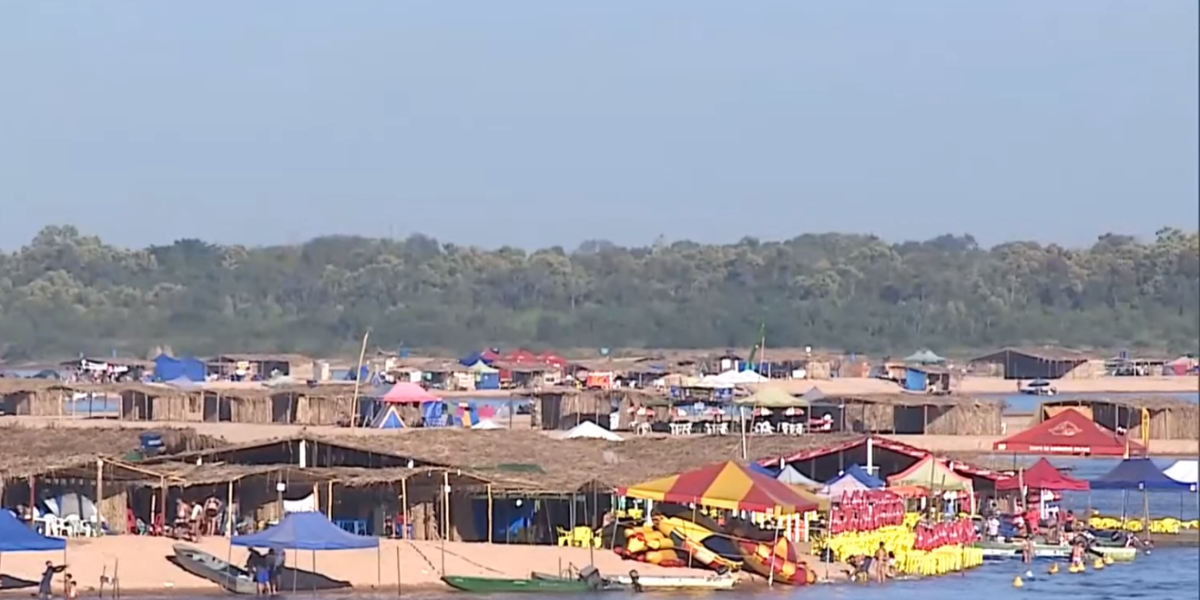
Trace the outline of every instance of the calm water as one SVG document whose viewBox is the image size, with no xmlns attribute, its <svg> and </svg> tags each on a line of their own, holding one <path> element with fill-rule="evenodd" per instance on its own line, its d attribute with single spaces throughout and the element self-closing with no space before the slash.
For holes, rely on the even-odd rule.
<svg viewBox="0 0 1200 600">
<path fill-rule="evenodd" d="M 722 593 L 691 593 L 687 597 L 729 598 L 753 597 L 757 599 L 776 598 L 815 600 L 908 600 L 915 597 L 924 600 L 963 600 L 965 592 L 987 600 L 1013 600 L 1031 598 L 1069 598 L 1081 600 L 1186 600 L 1200 598 L 1200 549 L 1183 549 L 1159 550 L 1148 556 L 1141 556 L 1132 564 L 1115 564 L 1103 570 L 1074 575 L 1064 572 L 1051 576 L 1044 573 L 1049 562 L 1039 561 L 1033 565 L 1034 575 L 1021 589 L 1012 588 L 1013 577 L 1024 573 L 1026 567 L 1017 561 L 991 562 L 967 573 L 917 581 L 898 582 L 879 586 L 845 585 L 823 585 L 801 588 L 758 588 Z M 466 595 L 447 593 L 405 593 L 403 597 L 445 600 L 470 598 Z M 634 598 L 679 597 L 683 595 L 613 593 L 602 595 L 606 600 L 630 600 Z M 362 600 L 396 598 L 393 594 L 354 595 Z M 496 597 L 519 600 L 548 597 L 540 595 L 505 595 Z M 558 597 L 563 600 L 582 600 L 596 596 Z M 192 600 L 175 597 L 169 600 Z"/>
<path fill-rule="evenodd" d="M 1041 397 L 1016 393 L 1012 394 L 988 394 L 980 395 L 980 399 L 993 400 L 1003 400 L 1007 405 L 1006 412 L 1016 414 L 1032 413 L 1040 406 L 1043 401 L 1057 401 L 1079 399 L 1106 398 L 1118 399 L 1123 397 L 1132 398 L 1152 396 L 1175 398 L 1194 403 L 1200 403 L 1200 392 L 1190 392 L 1186 393 L 1161 394 L 1147 393 L 1064 393 L 1051 397 Z"/>
</svg>

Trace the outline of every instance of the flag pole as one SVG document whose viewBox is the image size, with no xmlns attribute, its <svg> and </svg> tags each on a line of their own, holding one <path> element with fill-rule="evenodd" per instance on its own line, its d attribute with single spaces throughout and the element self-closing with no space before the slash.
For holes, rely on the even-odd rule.
<svg viewBox="0 0 1200 600">
<path fill-rule="evenodd" d="M 355 374 L 355 382 L 352 407 L 353 412 L 351 416 L 351 427 L 357 427 L 359 416 L 359 394 L 362 376 L 362 367 L 365 357 L 366 349 L 370 332 L 369 327 L 364 334 L 362 341 L 358 362 Z"/>
</svg>

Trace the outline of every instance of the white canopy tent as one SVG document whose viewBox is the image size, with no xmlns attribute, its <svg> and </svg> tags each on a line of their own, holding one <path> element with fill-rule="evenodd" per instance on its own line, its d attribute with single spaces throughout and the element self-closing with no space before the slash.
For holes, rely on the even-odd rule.
<svg viewBox="0 0 1200 600">
<path fill-rule="evenodd" d="M 1191 485 L 1196 485 L 1200 476 L 1200 461 L 1194 460 L 1179 460 L 1164 471 L 1166 476 L 1176 481 Z"/>
<path fill-rule="evenodd" d="M 609 431 L 590 421 L 584 421 L 567 432 L 564 437 L 567 439 L 597 439 L 616 442 L 620 442 L 624 439 L 613 432 Z"/>
</svg>

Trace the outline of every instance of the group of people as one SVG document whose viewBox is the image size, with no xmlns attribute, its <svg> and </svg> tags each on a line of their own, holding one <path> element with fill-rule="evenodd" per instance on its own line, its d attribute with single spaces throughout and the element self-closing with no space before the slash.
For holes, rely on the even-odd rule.
<svg viewBox="0 0 1200 600">
<path fill-rule="evenodd" d="M 848 558 L 847 563 L 852 569 L 847 573 L 851 581 L 862 583 L 866 583 L 873 580 L 878 583 L 882 583 L 895 576 L 895 553 L 887 550 L 883 542 L 881 542 L 873 555 L 856 555 Z"/>
<path fill-rule="evenodd" d="M 202 502 L 194 502 L 190 503 L 182 499 L 177 500 L 176 515 L 173 528 L 174 537 L 193 540 L 204 535 L 221 535 L 221 525 L 224 503 L 215 497 L 210 497 Z"/>
</svg>

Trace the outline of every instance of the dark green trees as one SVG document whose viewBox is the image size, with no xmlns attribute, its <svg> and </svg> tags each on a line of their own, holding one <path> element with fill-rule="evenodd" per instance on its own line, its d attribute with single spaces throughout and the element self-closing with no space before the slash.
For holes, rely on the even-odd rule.
<svg viewBox="0 0 1200 600">
<path fill-rule="evenodd" d="M 134 251 L 107 245 L 70 227 L 48 227 L 20 252 L 0 256 L 0 349 L 9 358 L 121 350 L 141 355 L 159 344 L 190 352 L 273 350 L 329 354 L 353 347 L 367 326 L 378 344 L 462 348 L 491 344 L 573 347 L 690 347 L 749 346 L 765 318 L 770 346 L 820 346 L 869 352 L 909 351 L 921 345 L 945 350 L 1031 343 L 1110 347 L 1122 346 L 1196 352 L 1200 334 L 1200 235 L 1164 229 L 1151 244 L 1108 234 L 1085 250 L 1018 241 L 983 250 L 970 236 L 942 236 L 928 241 L 890 244 L 875 237 L 837 234 L 805 235 L 780 243 L 751 239 L 725 246 L 681 242 L 644 248 L 624 248 L 602 241 L 586 242 L 572 254 L 555 247 L 530 253 L 509 247 L 491 251 L 440 243 L 423 235 L 395 241 L 335 236 L 296 246 L 255 248 L 216 246 L 194 239 Z"/>
</svg>

